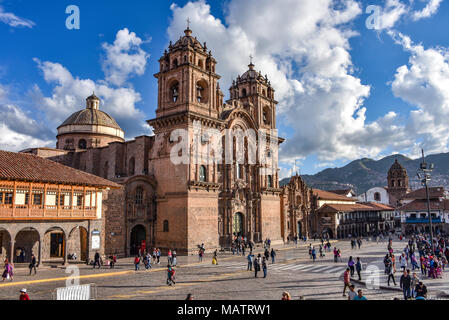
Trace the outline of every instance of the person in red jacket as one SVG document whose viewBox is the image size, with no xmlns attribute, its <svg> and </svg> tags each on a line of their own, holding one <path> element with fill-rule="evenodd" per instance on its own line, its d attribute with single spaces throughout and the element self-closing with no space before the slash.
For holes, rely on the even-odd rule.
<svg viewBox="0 0 449 320">
<path fill-rule="evenodd" d="M 29 295 L 28 297 L 27 291 L 26 289 L 22 289 L 20 292 L 20 297 L 19 299 L 20 301 L 25 300 L 30 300 Z"/>
<path fill-rule="evenodd" d="M 343 295 L 345 298 L 346 294 L 346 289 L 350 287 L 351 283 L 350 282 L 351 279 L 350 268 L 347 268 L 344 274 L 344 284 Z"/>
</svg>

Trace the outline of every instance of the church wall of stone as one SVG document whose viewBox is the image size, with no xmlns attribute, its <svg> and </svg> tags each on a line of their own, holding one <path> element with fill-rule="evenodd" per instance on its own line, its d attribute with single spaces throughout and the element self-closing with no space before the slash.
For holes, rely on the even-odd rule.
<svg viewBox="0 0 449 320">
<path fill-rule="evenodd" d="M 280 201 L 279 194 L 272 195 L 262 195 L 261 200 L 261 223 L 262 221 L 261 229 L 263 241 L 267 238 L 271 239 L 273 244 L 280 243 L 282 242 L 281 231 L 281 222 Z"/>
<path fill-rule="evenodd" d="M 196 252 L 200 244 L 204 243 L 205 247 L 211 250 L 219 247 L 218 216 L 218 191 L 197 190 L 199 191 L 189 191 L 188 212 L 188 248 L 189 252 Z"/>
<path fill-rule="evenodd" d="M 104 223 L 103 223 L 104 245 L 106 255 L 114 254 L 120 257 L 128 255 L 125 253 L 127 234 L 125 212 L 125 190 L 123 188 L 116 190 L 109 190 L 103 193 L 103 217 Z"/>
</svg>

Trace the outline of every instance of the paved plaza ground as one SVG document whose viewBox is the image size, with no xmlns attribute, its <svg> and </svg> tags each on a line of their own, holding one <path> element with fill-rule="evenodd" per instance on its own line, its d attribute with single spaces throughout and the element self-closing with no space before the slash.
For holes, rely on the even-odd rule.
<svg viewBox="0 0 449 320">
<path fill-rule="evenodd" d="M 332 243 L 342 251 L 342 262 L 334 263 L 332 252 L 327 252 L 325 258 L 318 258 L 314 263 L 309 257 L 307 248 L 310 242 L 277 248 L 276 264 L 269 264 L 267 278 L 263 279 L 263 273 L 259 273 L 259 278 L 254 278 L 254 272 L 247 271 L 247 261 L 245 257 L 224 253 L 219 255 L 219 266 L 212 265 L 209 254 L 199 264 L 197 256 L 185 257 L 178 257 L 179 266 L 176 270 L 177 284 L 171 288 L 165 284 L 167 258 L 163 257 L 160 265 L 153 265 L 154 269 L 147 271 L 142 270 L 135 272 L 132 259 L 120 259 L 115 269 L 103 268 L 99 270 L 85 265 L 79 265 L 80 284 L 96 284 L 98 300 L 184 300 L 189 292 L 198 300 L 280 300 L 283 291 L 290 292 L 294 300 L 302 298 L 309 300 L 346 300 L 342 295 L 343 283 L 343 275 L 349 256 L 360 257 L 368 271 L 362 272 L 362 280 L 378 278 L 380 286 L 376 289 L 366 287 L 364 283 L 354 282 L 357 289 L 362 288 L 368 300 L 391 300 L 396 297 L 402 299 L 402 293 L 399 288 L 400 271 L 396 273 L 397 287 L 386 288 L 386 277 L 383 273 L 383 258 L 386 253 L 387 242 L 365 241 L 361 249 L 351 250 L 349 240 Z M 38 271 L 38 276 L 28 276 L 28 269 L 16 269 L 13 282 L 0 283 L 0 300 L 17 300 L 21 289 L 27 287 L 31 300 L 47 300 L 52 298 L 52 293 L 57 288 L 65 286 L 68 275 L 63 267 L 53 268 L 47 267 Z M 426 277 L 422 278 L 429 290 L 429 297 L 435 297 L 441 291 L 449 291 L 448 280 L 449 276 L 445 274 L 443 279 L 431 280 Z M 405 246 L 406 242 L 394 241 L 395 254 L 399 255 Z M 263 253 L 260 248 L 255 253 Z M 378 271 L 372 272 L 377 267 Z"/>
</svg>

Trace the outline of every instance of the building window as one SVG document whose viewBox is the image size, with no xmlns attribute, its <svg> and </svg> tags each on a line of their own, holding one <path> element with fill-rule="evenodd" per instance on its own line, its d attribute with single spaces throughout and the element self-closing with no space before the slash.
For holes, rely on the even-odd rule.
<svg viewBox="0 0 449 320">
<path fill-rule="evenodd" d="M 25 205 L 29 205 L 29 193 L 27 193 L 29 192 L 25 193 Z"/>
<path fill-rule="evenodd" d="M 397 186 L 399 187 L 403 187 L 402 186 L 401 180 L 398 180 L 397 182 Z"/>
<path fill-rule="evenodd" d="M 268 177 L 268 188 L 272 188 L 273 186 L 273 178 L 270 174 Z"/>
<path fill-rule="evenodd" d="M 0 193 L 0 204 L 12 204 L 13 202 L 13 193 Z"/>
<path fill-rule="evenodd" d="M 83 205 L 83 201 L 84 199 L 82 195 L 78 195 L 77 198 L 77 207 L 82 207 Z"/>
<path fill-rule="evenodd" d="M 36 205 L 42 205 L 42 194 L 38 193 L 34 194 L 33 195 L 33 204 Z"/>
<path fill-rule="evenodd" d="M 247 92 L 245 88 L 243 89 L 242 90 L 242 97 L 246 97 L 247 96 Z"/>
<path fill-rule="evenodd" d="M 179 67 L 178 66 L 178 61 L 179 60 L 175 59 L 173 61 L 173 68 Z"/>
<path fill-rule="evenodd" d="M 168 220 L 165 220 L 163 223 L 163 232 L 169 232 L 169 224 Z"/>
<path fill-rule="evenodd" d="M 85 139 L 81 139 L 79 142 L 79 149 L 83 150 L 87 149 L 87 141 Z"/>
<path fill-rule="evenodd" d="M 199 181 L 202 182 L 206 182 L 207 180 L 207 171 L 205 166 L 201 166 L 200 168 L 199 175 Z"/>
<path fill-rule="evenodd" d="M 176 81 L 170 88 L 170 98 L 171 102 L 177 103 L 179 96 L 179 82 Z"/>
<path fill-rule="evenodd" d="M 377 201 L 381 201 L 381 196 L 379 192 L 376 192 L 374 195 L 374 200 Z"/>
<path fill-rule="evenodd" d="M 135 204 L 138 205 L 142 205 L 143 203 L 143 189 L 140 187 L 139 186 L 136 190 L 135 200 Z"/>
<path fill-rule="evenodd" d="M 60 206 L 64 206 L 65 199 L 65 195 L 63 194 L 57 194 L 56 197 L 56 202 L 55 204 Z"/>
</svg>

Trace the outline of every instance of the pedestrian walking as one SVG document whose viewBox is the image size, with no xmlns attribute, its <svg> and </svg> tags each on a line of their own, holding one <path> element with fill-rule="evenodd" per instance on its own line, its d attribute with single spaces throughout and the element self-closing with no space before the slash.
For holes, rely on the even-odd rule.
<svg viewBox="0 0 449 320">
<path fill-rule="evenodd" d="M 357 273 L 359 282 L 360 281 L 362 280 L 361 276 L 361 272 L 363 269 L 362 263 L 359 257 L 357 257 L 357 261 L 355 266 Z"/>
<path fill-rule="evenodd" d="M 177 255 L 176 250 L 173 250 L 172 255 L 172 266 L 177 266 Z"/>
<path fill-rule="evenodd" d="M 175 271 L 172 267 L 171 265 L 167 265 L 167 285 L 171 286 L 175 284 Z"/>
<path fill-rule="evenodd" d="M 254 259 L 254 266 L 255 274 L 255 278 L 257 278 L 257 275 L 260 270 L 261 266 L 261 255 L 259 254 L 257 258 Z"/>
<path fill-rule="evenodd" d="M 213 262 L 211 262 L 215 265 L 218 265 L 218 252 L 216 249 L 213 256 Z"/>
<path fill-rule="evenodd" d="M 274 249 L 273 250 L 272 248 L 271 252 L 270 256 L 271 254 L 272 264 L 276 263 L 275 262 L 276 253 Z"/>
<path fill-rule="evenodd" d="M 350 270 L 351 276 L 352 277 L 354 276 L 355 270 L 355 261 L 354 261 L 352 256 L 350 256 L 348 262 L 348 266 Z"/>
<path fill-rule="evenodd" d="M 411 283 L 410 270 L 404 270 L 404 272 L 400 279 L 400 286 L 403 291 L 404 296 L 404 300 L 408 300 L 410 298 L 411 294 Z"/>
<path fill-rule="evenodd" d="M 158 248 L 156 253 L 157 257 L 157 264 L 160 264 L 161 250 Z"/>
<path fill-rule="evenodd" d="M 202 248 L 200 248 L 198 253 L 199 261 L 200 262 L 202 262 L 203 258 L 204 252 Z"/>
<path fill-rule="evenodd" d="M 247 271 L 252 271 L 254 260 L 254 256 L 252 252 L 250 252 L 247 257 L 248 263 Z"/>
<path fill-rule="evenodd" d="M 345 298 L 346 294 L 346 289 L 350 287 L 351 283 L 350 282 L 351 278 L 350 273 L 350 268 L 347 268 L 344 274 L 344 284 L 343 295 Z"/>
<path fill-rule="evenodd" d="M 134 259 L 135 271 L 137 271 L 141 268 L 139 268 L 140 262 L 140 258 L 137 254 Z"/>
<path fill-rule="evenodd" d="M 7 259 L 5 260 L 4 271 L 2 275 L 3 283 L 6 279 L 7 280 L 13 281 L 13 266 Z"/>
<path fill-rule="evenodd" d="M 264 257 L 262 261 L 262 268 L 264 276 L 263 278 L 266 278 L 267 277 L 268 265 L 267 261 L 269 261 Z"/>
<path fill-rule="evenodd" d="M 36 259 L 33 253 L 31 256 L 31 261 L 29 265 L 29 271 L 30 269 L 29 276 L 31 276 L 32 272 L 33 269 L 34 271 L 35 276 L 37 274 L 36 265 L 37 264 Z"/>
<path fill-rule="evenodd" d="M 93 268 L 96 269 L 94 268 L 98 265 L 99 270 L 101 267 L 100 259 L 100 255 L 97 250 L 94 256 L 94 263 Z"/>
<path fill-rule="evenodd" d="M 316 250 L 313 246 L 312 249 L 312 257 L 314 263 L 316 260 Z"/>
</svg>

